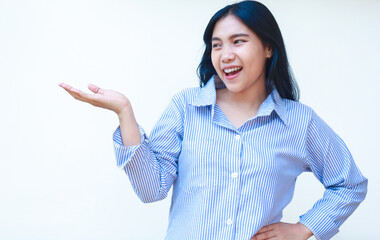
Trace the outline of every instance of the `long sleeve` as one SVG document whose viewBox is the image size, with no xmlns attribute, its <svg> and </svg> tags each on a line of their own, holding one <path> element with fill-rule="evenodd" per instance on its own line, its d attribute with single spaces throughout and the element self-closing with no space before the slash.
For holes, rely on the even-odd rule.
<svg viewBox="0 0 380 240">
<path fill-rule="evenodd" d="M 179 107 L 180 99 L 177 94 L 159 119 L 152 131 L 149 139 L 143 129 L 139 126 L 141 138 L 141 144 L 127 147 L 122 145 L 120 130 L 119 127 L 115 132 L 113 137 L 114 143 L 114 148 L 118 167 L 123 168 L 130 179 L 133 189 L 141 200 L 146 203 L 160 200 L 165 198 L 177 176 L 177 163 L 181 148 L 182 134 L 183 130 L 182 119 L 182 112 Z"/>
<path fill-rule="evenodd" d="M 330 127 L 313 112 L 308 128 L 306 143 L 306 148 L 309 168 L 323 185 L 326 189 L 322 198 L 316 202 L 312 209 L 300 217 L 300 222 L 310 229 L 318 240 L 322 240 L 329 239 L 339 231 L 338 229 L 345 220 L 350 216 L 360 203 L 365 198 L 367 190 L 367 179 L 363 177 L 359 170 L 356 166 L 350 153 L 343 141 L 332 131 Z"/>
</svg>

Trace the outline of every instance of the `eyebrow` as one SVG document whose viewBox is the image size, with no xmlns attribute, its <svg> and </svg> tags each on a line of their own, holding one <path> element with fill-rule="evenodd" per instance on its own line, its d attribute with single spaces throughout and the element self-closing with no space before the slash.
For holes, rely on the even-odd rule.
<svg viewBox="0 0 380 240">
<path fill-rule="evenodd" d="M 232 35 L 228 38 L 231 39 L 239 37 L 249 37 L 249 35 L 244 33 L 239 33 L 237 34 Z M 221 41 L 221 39 L 217 37 L 212 37 L 211 41 Z"/>
</svg>

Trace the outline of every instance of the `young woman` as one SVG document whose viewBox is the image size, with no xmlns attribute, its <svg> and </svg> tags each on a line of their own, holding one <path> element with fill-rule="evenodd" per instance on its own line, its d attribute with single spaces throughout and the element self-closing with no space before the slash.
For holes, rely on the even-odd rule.
<svg viewBox="0 0 380 240">
<path fill-rule="evenodd" d="M 95 94 L 87 94 L 66 84 L 59 84 L 76 99 L 113 111 L 119 116 L 120 126 L 114 134 L 114 144 L 118 166 L 125 170 L 136 193 L 143 202 L 151 202 L 164 199 L 173 185 L 172 203 L 166 239 L 252 239 L 257 240 L 272 239 L 304 240 L 313 235 L 318 239 L 329 239 L 338 232 L 340 226 L 366 196 L 367 179 L 361 175 L 343 141 L 308 107 L 298 102 L 298 89 L 290 74 L 283 40 L 275 19 L 265 6 L 255 1 L 245 1 L 227 6 L 216 13 L 211 19 L 204 33 L 205 51 L 198 69 L 202 87 L 183 90 L 175 95 L 153 129 L 149 138 L 137 123 L 129 100 L 120 93 L 89 85 L 89 89 Z M 283 210 L 292 197 L 297 176 L 305 171 L 312 171 L 326 189 L 322 198 L 294 224 L 280 222 Z"/>
</svg>

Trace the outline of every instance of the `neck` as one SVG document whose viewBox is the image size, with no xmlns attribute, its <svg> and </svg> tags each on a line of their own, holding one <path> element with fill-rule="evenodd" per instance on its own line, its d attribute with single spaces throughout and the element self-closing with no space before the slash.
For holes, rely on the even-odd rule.
<svg viewBox="0 0 380 240">
<path fill-rule="evenodd" d="M 217 102 L 223 102 L 238 107 L 242 109 L 249 109 L 257 112 L 261 104 L 264 102 L 268 95 L 265 85 L 265 81 L 262 83 L 252 87 L 241 92 L 234 92 L 230 91 L 226 88 L 218 90 L 217 95 Z"/>
</svg>

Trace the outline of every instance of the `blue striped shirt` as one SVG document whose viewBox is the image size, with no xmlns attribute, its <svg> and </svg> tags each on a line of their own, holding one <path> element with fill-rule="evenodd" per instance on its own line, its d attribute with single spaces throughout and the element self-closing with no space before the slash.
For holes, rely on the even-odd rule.
<svg viewBox="0 0 380 240">
<path fill-rule="evenodd" d="M 282 217 L 282 211 L 292 198 L 297 176 L 306 171 L 312 171 L 326 189 L 324 195 L 310 210 L 300 217 L 300 222 L 310 229 L 318 240 L 329 239 L 338 232 L 339 227 L 365 197 L 367 189 L 367 179 L 361 175 L 343 141 L 308 107 L 298 102 L 281 98 L 275 89 L 262 104 L 256 116 L 248 120 L 238 129 L 231 124 L 216 103 L 216 88 L 226 87 L 215 79 L 211 79 L 205 87 L 186 89 L 175 95 L 167 108 L 159 119 L 148 138 L 140 126 L 141 145 L 128 147 L 123 146 L 119 127 L 114 134 L 114 143 L 117 165 L 125 170 L 138 197 L 144 202 L 151 202 L 164 199 L 173 185 L 173 192 L 166 240 L 190 239 L 221 239 L 225 240 L 242 239 L 247 240 L 265 225 L 279 222 Z"/>
</svg>

